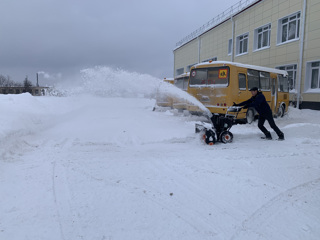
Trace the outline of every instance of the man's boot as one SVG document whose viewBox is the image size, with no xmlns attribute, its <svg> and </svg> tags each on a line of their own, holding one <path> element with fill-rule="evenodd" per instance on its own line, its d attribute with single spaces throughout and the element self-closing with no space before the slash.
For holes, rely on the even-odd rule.
<svg viewBox="0 0 320 240">
<path fill-rule="evenodd" d="M 282 141 L 286 138 L 284 138 L 284 134 L 282 132 L 277 136 L 279 137 L 278 140 Z"/>
<path fill-rule="evenodd" d="M 272 140 L 272 137 L 270 132 L 265 133 L 265 136 L 260 138 L 263 138 L 261 139 Z"/>
</svg>

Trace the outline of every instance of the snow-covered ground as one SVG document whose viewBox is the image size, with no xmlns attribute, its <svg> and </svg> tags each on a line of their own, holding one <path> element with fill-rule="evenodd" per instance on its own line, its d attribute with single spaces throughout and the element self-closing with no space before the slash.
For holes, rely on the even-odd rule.
<svg viewBox="0 0 320 240">
<path fill-rule="evenodd" d="M 276 123 L 285 134 L 286 141 L 267 141 L 259 139 L 261 135 L 255 123 L 250 125 L 236 125 L 231 130 L 234 135 L 234 143 L 206 146 L 194 132 L 194 125 L 201 117 L 190 116 L 170 111 L 152 111 L 155 104 L 151 94 L 160 83 L 148 76 L 101 68 L 83 70 L 83 81 L 75 91 L 62 97 L 33 97 L 29 94 L 13 95 L 0 95 L 0 240 L 81 240 L 152 240 L 156 239 L 171 240 L 203 240 L 208 239 L 227 240 L 288 239 L 320 240 L 320 111 L 289 109 L 288 115 L 281 119 L 276 119 Z M 151 84 L 144 89 L 133 84 L 127 92 L 123 90 L 130 80 L 139 85 L 147 81 Z"/>
</svg>

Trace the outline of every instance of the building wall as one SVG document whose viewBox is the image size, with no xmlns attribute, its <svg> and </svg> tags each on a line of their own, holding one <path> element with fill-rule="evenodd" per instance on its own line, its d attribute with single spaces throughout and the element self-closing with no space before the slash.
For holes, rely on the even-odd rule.
<svg viewBox="0 0 320 240">
<path fill-rule="evenodd" d="M 320 62 L 320 0 L 307 0 L 305 20 L 303 58 L 300 64 L 300 50 L 303 25 L 303 12 L 304 0 L 263 0 L 254 4 L 245 10 L 237 14 L 188 43 L 174 50 L 174 76 L 177 69 L 215 57 L 219 60 L 228 61 L 233 61 L 242 63 L 258 65 L 275 68 L 276 67 L 295 66 L 296 84 L 294 88 L 290 92 L 290 99 L 295 102 L 300 94 L 300 102 L 303 101 L 305 106 L 310 102 L 315 102 L 320 110 L 320 87 L 316 89 L 311 89 L 311 84 L 310 67 L 312 62 Z M 296 13 L 300 13 L 300 20 L 299 37 L 282 43 L 279 43 L 281 25 L 286 23 L 281 23 L 280 19 L 293 15 L 298 16 Z M 270 23 L 270 41 L 269 46 L 256 51 L 254 43 L 258 41 L 255 35 L 258 28 L 269 25 Z M 248 34 L 248 41 L 247 52 L 242 54 L 238 54 L 237 38 L 244 34 Z M 228 53 L 228 40 L 233 38 L 233 53 L 230 57 Z M 300 73 L 299 68 L 301 63 L 301 70 L 300 92 L 297 92 Z M 234 29 L 232 26 L 234 22 Z"/>
<path fill-rule="evenodd" d="M 195 39 L 193 40 L 187 44 L 176 50 L 175 49 L 174 56 L 175 60 L 174 61 L 174 77 L 188 71 L 187 67 L 192 64 L 198 63 L 199 61 L 199 55 L 198 50 L 199 40 Z M 177 70 L 183 68 L 183 72 L 178 73 Z"/>
<path fill-rule="evenodd" d="M 200 61 L 205 61 L 203 60 L 211 59 L 217 57 L 218 60 L 224 58 L 226 58 L 228 49 L 228 39 L 231 38 L 232 30 L 232 25 L 230 20 L 216 27 L 214 31 L 210 31 L 201 36 L 200 53 L 200 57 L 201 57 Z M 230 56 L 229 61 L 231 58 Z"/>
<path fill-rule="evenodd" d="M 303 80 L 308 79 L 308 72 L 310 72 L 310 69 L 307 69 L 308 62 L 320 61 L 320 0 L 308 0 L 306 12 L 307 17 L 306 18 L 306 29 L 304 52 L 304 61 L 303 65 L 302 73 L 304 73 Z M 308 82 L 303 81 L 301 87 L 302 91 L 303 101 L 310 102 L 320 102 L 320 92 L 314 92 L 310 91 L 309 86 L 307 86 Z"/>
</svg>

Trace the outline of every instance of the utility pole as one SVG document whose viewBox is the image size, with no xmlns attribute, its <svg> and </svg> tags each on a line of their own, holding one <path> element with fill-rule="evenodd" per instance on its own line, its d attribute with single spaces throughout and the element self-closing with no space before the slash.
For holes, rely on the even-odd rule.
<svg viewBox="0 0 320 240">
<path fill-rule="evenodd" d="M 36 86 L 39 87 L 38 77 L 38 73 L 37 71 L 36 78 L 37 82 Z"/>
</svg>

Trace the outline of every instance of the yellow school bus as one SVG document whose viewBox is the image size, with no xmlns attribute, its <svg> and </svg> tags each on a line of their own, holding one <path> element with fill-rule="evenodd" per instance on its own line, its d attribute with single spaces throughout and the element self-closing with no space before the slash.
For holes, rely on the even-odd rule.
<svg viewBox="0 0 320 240">
<path fill-rule="evenodd" d="M 187 91 L 188 89 L 189 76 L 189 72 L 185 72 L 187 73 L 184 73 L 175 77 L 174 82 L 174 86 L 175 86 L 180 89 L 184 91 Z M 186 100 L 181 99 L 177 98 L 173 98 L 173 103 L 172 105 L 174 109 L 183 110 L 187 109 L 187 104 Z"/>
<path fill-rule="evenodd" d="M 227 108 L 233 105 L 233 102 L 238 103 L 242 102 L 252 97 L 249 89 L 253 87 L 258 87 L 265 97 L 271 108 L 274 115 L 282 117 L 288 109 L 289 103 L 289 87 L 286 71 L 276 69 L 225 61 L 211 61 L 198 64 L 192 67 L 190 71 L 190 76 L 188 88 L 188 93 L 192 95 L 196 98 L 209 109 L 211 113 L 222 114 L 226 114 Z M 253 121 L 255 114 L 254 109 L 242 109 L 237 118 L 249 123 Z M 200 110 L 195 106 L 188 106 L 189 112 L 197 112 Z"/>
<path fill-rule="evenodd" d="M 158 91 L 156 98 L 156 105 L 160 107 L 165 107 L 172 108 L 173 100 L 173 98 L 168 95 L 162 94 L 161 95 Z M 164 82 L 172 84 L 174 84 L 174 78 L 164 78 L 163 81 Z"/>
</svg>

